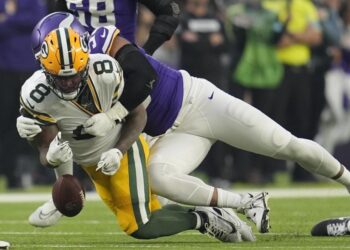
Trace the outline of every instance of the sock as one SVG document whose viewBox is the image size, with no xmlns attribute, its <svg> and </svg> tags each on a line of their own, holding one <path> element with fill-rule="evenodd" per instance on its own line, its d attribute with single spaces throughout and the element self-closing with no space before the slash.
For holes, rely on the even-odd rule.
<svg viewBox="0 0 350 250">
<path fill-rule="evenodd" d="M 346 186 L 349 192 L 350 192 L 350 174 L 349 170 L 342 165 L 337 175 L 332 178 L 339 183 L 340 183 Z"/>
<path fill-rule="evenodd" d="M 242 198 L 242 195 L 241 195 L 237 193 L 231 192 L 218 188 L 217 187 L 218 194 L 218 198 L 217 207 L 236 208 L 240 207 Z"/>
<path fill-rule="evenodd" d="M 149 221 L 138 229 L 138 230 L 130 235 L 139 239 L 152 239 L 164 236 L 168 236 L 173 235 L 187 230 L 196 229 L 198 222 L 198 218 L 195 213 L 191 212 L 187 209 L 176 208 L 173 206 L 181 206 L 173 204 L 171 209 L 160 209 L 153 212 L 151 214 Z"/>
</svg>

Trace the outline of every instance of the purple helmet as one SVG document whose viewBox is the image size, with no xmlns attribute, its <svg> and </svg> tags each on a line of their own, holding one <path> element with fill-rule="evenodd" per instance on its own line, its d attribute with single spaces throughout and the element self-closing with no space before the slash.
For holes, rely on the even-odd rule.
<svg viewBox="0 0 350 250">
<path fill-rule="evenodd" d="M 34 28 L 32 33 L 31 40 L 31 44 L 34 55 L 37 60 L 40 54 L 41 46 L 46 36 L 53 30 L 62 27 L 70 27 L 82 36 L 87 42 L 89 34 L 85 28 L 78 20 L 75 16 L 69 13 L 65 12 L 55 12 L 46 16 L 40 20 Z"/>
</svg>

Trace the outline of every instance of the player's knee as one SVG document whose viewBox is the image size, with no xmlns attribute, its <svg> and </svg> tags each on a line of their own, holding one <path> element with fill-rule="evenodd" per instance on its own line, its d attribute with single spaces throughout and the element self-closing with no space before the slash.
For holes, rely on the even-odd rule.
<svg viewBox="0 0 350 250">
<path fill-rule="evenodd" d="M 143 239 L 141 240 L 150 239 L 154 239 L 160 237 L 156 232 L 148 229 L 147 224 L 145 224 L 145 225 L 137 230 L 131 234 L 129 235 L 132 237 L 136 239 Z"/>
<path fill-rule="evenodd" d="M 308 158 L 312 157 L 312 152 L 311 152 L 313 148 L 311 144 L 315 143 L 315 142 L 301 138 L 293 137 L 292 138 L 288 144 L 278 153 L 280 157 L 281 158 L 298 162 L 302 160 L 303 161 L 307 160 Z"/>
<path fill-rule="evenodd" d="M 171 168 L 170 168 L 165 165 L 159 164 L 157 164 L 152 166 L 151 165 L 149 173 L 150 177 L 151 188 L 154 193 L 160 195 L 164 193 L 170 187 L 172 187 L 171 182 L 170 184 L 171 180 L 170 176 L 172 172 Z"/>
</svg>

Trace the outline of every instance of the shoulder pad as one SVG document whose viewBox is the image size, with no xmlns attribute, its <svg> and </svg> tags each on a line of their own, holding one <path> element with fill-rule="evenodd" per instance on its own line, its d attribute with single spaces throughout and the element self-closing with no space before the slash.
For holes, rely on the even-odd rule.
<svg viewBox="0 0 350 250">
<path fill-rule="evenodd" d="M 89 41 L 90 53 L 93 54 L 97 53 L 108 54 L 109 52 L 114 39 L 120 32 L 115 26 L 109 25 L 110 26 L 105 26 L 96 28 L 89 38 Z"/>
<path fill-rule="evenodd" d="M 46 80 L 44 73 L 41 70 L 37 71 L 28 79 L 26 81 L 21 88 L 20 99 L 21 108 L 25 109 L 25 113 L 29 115 L 33 118 L 36 119 L 42 123 L 47 124 L 52 124 L 57 122 L 53 117 L 48 114 L 48 109 L 51 105 L 51 100 L 58 98 L 52 93 L 52 92 Z"/>
</svg>

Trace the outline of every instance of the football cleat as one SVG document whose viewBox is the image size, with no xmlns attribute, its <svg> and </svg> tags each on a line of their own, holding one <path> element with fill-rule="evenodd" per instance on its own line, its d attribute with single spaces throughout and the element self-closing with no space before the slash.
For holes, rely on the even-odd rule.
<svg viewBox="0 0 350 250">
<path fill-rule="evenodd" d="M 331 219 L 325 220 L 320 222 L 313 227 L 311 231 L 311 235 L 314 236 L 340 236 L 350 234 L 350 218 L 344 218 L 340 217 L 342 218 Z"/>
<path fill-rule="evenodd" d="M 256 238 L 253 232 L 251 227 L 245 222 L 240 219 L 234 211 L 233 209 L 229 208 L 220 208 L 218 212 L 219 213 L 220 212 L 223 217 L 227 220 L 233 223 L 235 228 L 240 234 L 242 238 L 243 241 L 256 241 Z M 215 211 L 218 208 L 214 208 Z"/>
<path fill-rule="evenodd" d="M 28 220 L 30 225 L 37 227 L 47 227 L 55 225 L 59 221 L 62 216 L 62 215 L 56 208 L 51 198 L 50 200 L 46 202 L 35 210 L 29 217 Z"/>
<path fill-rule="evenodd" d="M 243 196 L 242 201 L 242 206 L 241 206 L 236 210 L 239 212 L 245 214 L 247 218 L 254 222 L 257 228 L 260 233 L 266 233 L 268 232 L 270 227 L 269 222 L 269 212 L 270 210 L 267 203 L 268 198 L 268 194 L 267 192 L 263 192 L 253 196 L 255 195 L 249 194 L 249 193 Z"/>
<path fill-rule="evenodd" d="M 198 229 L 201 233 L 209 235 L 210 237 L 214 237 L 219 240 L 223 242 L 241 242 L 242 238 L 240 234 L 236 229 L 231 219 L 227 219 L 228 215 L 223 216 L 223 212 L 220 208 L 202 207 L 196 207 L 193 211 L 201 217 L 202 221 L 202 226 Z"/>
</svg>

